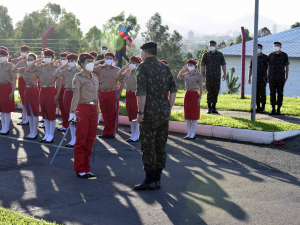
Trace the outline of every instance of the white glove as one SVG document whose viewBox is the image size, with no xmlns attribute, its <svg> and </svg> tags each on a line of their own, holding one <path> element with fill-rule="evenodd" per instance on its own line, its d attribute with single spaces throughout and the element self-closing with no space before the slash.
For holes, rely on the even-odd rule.
<svg viewBox="0 0 300 225">
<path fill-rule="evenodd" d="M 74 113 L 70 113 L 69 116 L 69 121 L 70 121 L 74 119 L 75 121 L 76 117 Z"/>
<path fill-rule="evenodd" d="M 99 113 L 98 116 L 98 125 L 101 119 L 101 117 Z"/>
</svg>

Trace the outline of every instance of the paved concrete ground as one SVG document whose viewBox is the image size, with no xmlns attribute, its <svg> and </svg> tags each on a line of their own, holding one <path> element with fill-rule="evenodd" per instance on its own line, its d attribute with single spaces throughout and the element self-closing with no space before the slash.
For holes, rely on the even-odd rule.
<svg viewBox="0 0 300 225">
<path fill-rule="evenodd" d="M 76 177 L 73 168 L 73 150 L 65 147 L 61 148 L 52 165 L 49 164 L 63 134 L 55 131 L 55 142 L 51 144 L 40 144 L 36 141 L 27 141 L 22 139 L 29 131 L 29 126 L 17 126 L 19 113 L 13 113 L 12 133 L 8 136 L 0 136 L 0 149 L 1 153 L 0 166 L 0 205 L 30 215 L 48 220 L 66 224 L 214 224 L 299 224 L 300 218 L 300 194 L 299 190 L 300 180 L 300 157 L 299 136 L 285 141 L 286 145 L 282 147 L 276 147 L 272 145 L 255 145 L 209 138 L 199 137 L 194 141 L 187 141 L 182 139 L 183 135 L 171 133 L 167 144 L 168 157 L 167 167 L 163 173 L 161 190 L 137 192 L 132 189 L 134 185 L 142 181 L 145 175 L 142 170 L 141 155 L 138 143 L 130 144 L 123 141 L 129 137 L 129 127 L 120 127 L 116 140 L 104 140 L 97 138 L 95 163 L 91 164 L 92 170 L 97 176 L 98 180 L 85 180 Z M 101 134 L 102 126 L 99 126 L 98 134 Z M 44 131 L 40 130 L 39 141 Z"/>
</svg>

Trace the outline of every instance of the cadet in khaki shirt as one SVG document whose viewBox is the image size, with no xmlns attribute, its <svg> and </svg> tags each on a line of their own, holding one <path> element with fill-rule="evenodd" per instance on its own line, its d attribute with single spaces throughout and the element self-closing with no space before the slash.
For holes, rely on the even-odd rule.
<svg viewBox="0 0 300 225">
<path fill-rule="evenodd" d="M 63 98 L 63 105 L 66 121 L 67 119 L 68 124 L 63 126 L 68 128 L 69 124 L 68 117 L 69 117 L 70 109 L 73 96 L 73 86 L 72 88 L 73 79 L 77 73 L 78 73 L 82 70 L 77 66 L 77 62 L 78 56 L 75 54 L 68 54 L 66 58 L 67 59 L 67 63 L 59 67 L 53 75 L 54 76 L 62 77 L 65 82 L 65 90 Z M 73 148 L 76 140 L 75 129 L 75 128 L 74 124 L 70 124 L 71 137 L 72 137 L 71 141 L 66 145 L 64 146 L 68 147 Z"/>
<path fill-rule="evenodd" d="M 116 130 L 117 126 L 116 126 L 118 118 L 118 102 L 121 94 L 122 88 L 118 89 L 118 83 L 115 78 L 120 69 L 117 67 L 113 67 L 112 64 L 115 57 L 113 53 L 105 53 L 105 65 L 96 66 L 92 72 L 98 76 L 100 81 L 100 86 L 99 99 L 100 107 L 102 115 L 104 122 L 104 126 L 103 135 L 98 137 L 104 138 L 111 139 L 115 138 Z"/>
<path fill-rule="evenodd" d="M 39 121 L 38 117 L 39 115 L 39 104 L 38 100 L 39 96 L 39 91 L 37 87 L 38 82 L 39 78 L 39 73 L 35 72 L 26 72 L 27 67 L 32 64 L 34 60 L 36 60 L 37 56 L 33 53 L 29 53 L 27 57 L 27 59 L 24 59 L 20 61 L 13 67 L 13 71 L 17 73 L 22 73 L 25 83 L 26 89 L 25 87 L 24 105 L 25 103 L 26 112 L 28 117 L 30 129 L 30 134 L 24 139 L 36 139 L 37 137 L 37 133 Z M 26 66 L 21 67 L 23 66 L 22 65 L 26 64 Z"/>
<path fill-rule="evenodd" d="M 0 132 L 0 135 L 4 135 L 9 134 L 9 127 L 11 119 L 11 115 L 10 113 L 15 111 L 14 94 L 15 89 L 16 85 L 17 74 L 12 71 L 13 65 L 12 63 L 6 61 L 9 54 L 6 50 L 0 49 L 0 104 L 1 120 L 2 128 Z"/>
<path fill-rule="evenodd" d="M 137 87 L 136 70 L 137 66 L 141 63 L 141 59 L 139 57 L 133 56 L 131 57 L 130 58 L 130 62 L 119 71 L 116 78 L 117 81 L 125 80 L 126 88 L 126 98 L 125 100 L 127 113 L 129 118 L 132 134 L 130 138 L 125 141 L 130 142 L 137 142 L 139 139 L 139 134 L 138 123 L 136 122 L 132 122 L 133 119 L 137 119 L 138 111 L 137 98 L 135 94 Z"/>
<path fill-rule="evenodd" d="M 54 51 L 50 49 L 44 51 L 45 60 L 44 58 L 45 64 L 36 66 L 35 64 L 41 61 L 42 59 L 35 60 L 26 70 L 26 72 L 38 72 L 40 76 L 41 89 L 40 94 L 40 102 L 42 114 L 45 122 L 45 136 L 40 142 L 50 143 L 54 141 L 54 134 L 56 123 L 56 118 L 55 114 L 57 101 L 60 93 L 61 85 L 61 78 L 62 77 L 58 78 L 52 75 L 58 67 L 53 64 L 54 60 L 55 60 Z M 59 83 L 57 91 L 55 88 L 55 83 L 56 79 L 59 79 Z"/>
<path fill-rule="evenodd" d="M 197 122 L 200 118 L 200 103 L 202 95 L 203 89 L 203 77 L 197 72 L 195 66 L 196 68 L 197 62 L 194 60 L 188 60 L 187 63 L 179 73 L 177 78 L 180 80 L 184 80 L 185 84 L 186 92 L 184 100 L 184 117 L 187 121 L 187 126 L 188 132 L 187 136 L 183 137 L 186 139 L 195 139 L 195 134 L 197 126 Z M 198 85 L 200 89 L 200 95 L 198 92 Z M 188 69 L 188 72 L 184 73 L 187 69 Z"/>
<path fill-rule="evenodd" d="M 87 53 L 84 53 L 79 56 L 79 64 L 82 68 L 81 72 L 76 74 L 73 80 L 73 84 L 74 96 L 72 100 L 69 121 L 75 120 L 77 115 L 81 120 L 76 126 L 76 141 L 74 147 L 74 168 L 76 173 L 78 177 L 83 178 L 96 177 L 91 173 L 90 166 L 90 160 L 92 149 L 96 136 L 97 131 L 98 111 L 97 103 L 98 97 L 98 84 L 97 77 L 91 73 L 94 67 L 93 56 Z M 78 111 L 75 117 L 75 110 Z"/>
</svg>

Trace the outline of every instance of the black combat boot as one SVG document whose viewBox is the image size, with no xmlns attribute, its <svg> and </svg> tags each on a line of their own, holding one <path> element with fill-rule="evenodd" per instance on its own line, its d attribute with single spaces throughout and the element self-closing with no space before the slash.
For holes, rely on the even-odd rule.
<svg viewBox="0 0 300 225">
<path fill-rule="evenodd" d="M 275 113 L 275 105 L 272 105 L 272 111 L 268 114 L 271 115 L 275 115 L 276 111 Z"/>
<path fill-rule="evenodd" d="M 256 103 L 257 107 L 256 109 L 256 113 L 260 112 L 261 108 L 260 107 L 260 103 Z"/>
<path fill-rule="evenodd" d="M 161 176 L 163 169 L 159 168 L 156 168 L 156 174 L 155 178 L 156 188 L 159 189 L 161 188 Z"/>
<path fill-rule="evenodd" d="M 280 110 L 281 106 L 278 105 L 277 110 L 277 115 L 282 115 L 281 111 Z"/>
<path fill-rule="evenodd" d="M 155 181 L 156 171 L 152 171 L 150 172 L 146 172 L 146 178 L 143 182 L 143 183 L 136 185 L 135 184 L 134 190 L 156 190 L 156 185 Z"/>
<path fill-rule="evenodd" d="M 260 109 L 260 113 L 265 113 L 265 103 L 262 103 L 262 107 Z"/>
<path fill-rule="evenodd" d="M 212 110 L 211 103 L 208 103 L 208 109 L 207 113 L 210 114 L 211 114 Z"/>
<path fill-rule="evenodd" d="M 218 114 L 218 111 L 216 109 L 216 103 L 213 103 L 212 106 L 212 113 L 214 114 Z"/>
</svg>

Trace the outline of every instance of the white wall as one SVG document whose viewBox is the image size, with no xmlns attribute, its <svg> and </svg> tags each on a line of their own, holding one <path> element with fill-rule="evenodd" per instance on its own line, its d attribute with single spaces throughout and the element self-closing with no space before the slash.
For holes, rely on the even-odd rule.
<svg viewBox="0 0 300 225">
<path fill-rule="evenodd" d="M 300 96 L 300 59 L 290 59 L 290 68 L 289 77 L 284 89 L 284 96 L 289 97 L 291 97 Z M 240 76 L 240 78 L 238 81 L 239 84 L 241 81 L 241 58 L 239 57 L 225 57 L 225 60 L 227 64 L 227 71 L 229 71 L 231 66 L 235 66 L 236 69 L 235 76 Z M 250 62 L 251 57 L 247 57 L 245 61 L 246 62 L 245 67 L 246 68 L 245 75 L 245 95 L 251 95 L 251 88 L 252 88 L 250 84 L 248 84 L 248 69 Z M 221 81 L 221 85 L 220 94 L 227 90 L 226 83 L 226 81 L 222 82 Z M 267 95 L 269 96 L 270 92 L 269 91 L 269 86 L 267 83 Z"/>
</svg>

